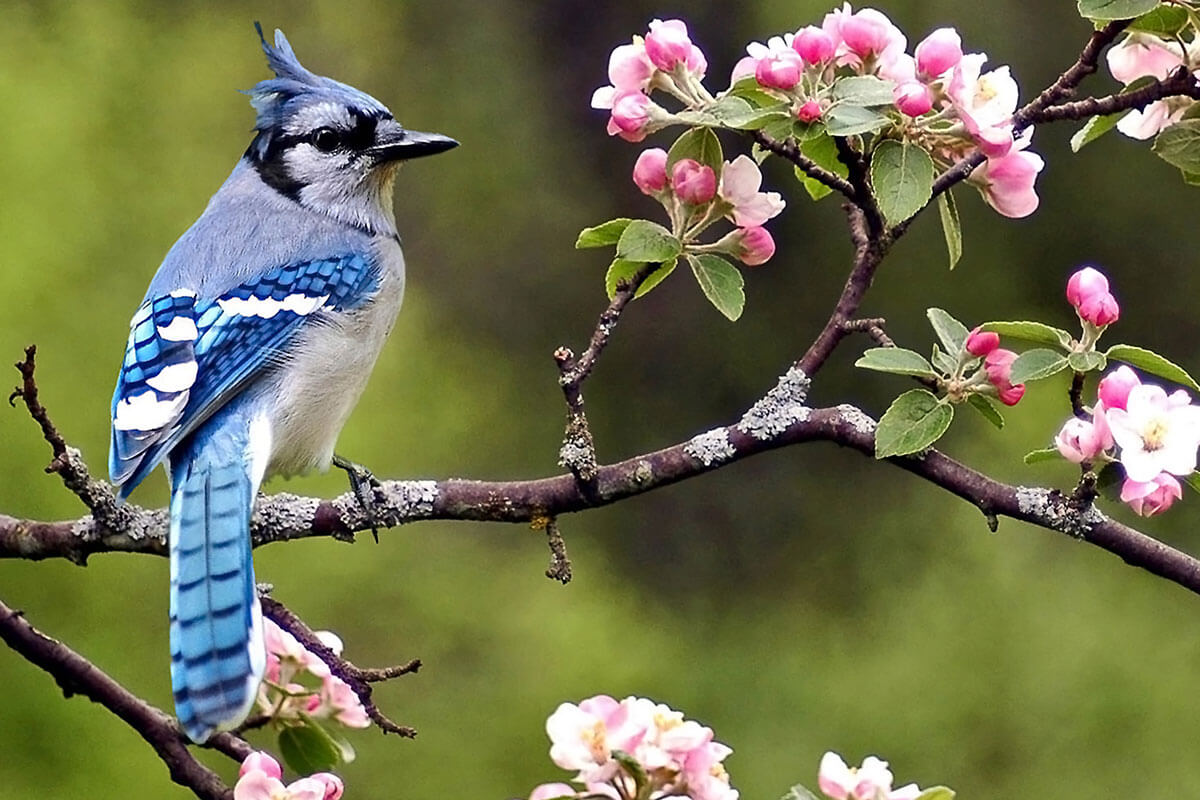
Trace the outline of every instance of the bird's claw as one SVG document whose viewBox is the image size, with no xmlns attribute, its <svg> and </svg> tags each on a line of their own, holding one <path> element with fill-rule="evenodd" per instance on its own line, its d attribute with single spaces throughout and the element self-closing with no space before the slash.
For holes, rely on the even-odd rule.
<svg viewBox="0 0 1200 800">
<path fill-rule="evenodd" d="M 377 513 L 377 503 L 376 491 L 382 484 L 368 468 L 337 455 L 332 460 L 333 465 L 345 471 L 349 480 L 351 488 L 362 509 L 368 523 L 371 529 L 374 540 L 378 543 L 378 529 L 379 519 Z"/>
</svg>

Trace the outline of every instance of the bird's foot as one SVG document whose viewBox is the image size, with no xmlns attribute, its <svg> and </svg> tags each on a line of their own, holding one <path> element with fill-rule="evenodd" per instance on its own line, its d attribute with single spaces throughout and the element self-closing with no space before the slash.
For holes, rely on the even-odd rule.
<svg viewBox="0 0 1200 800">
<path fill-rule="evenodd" d="M 359 503 L 370 526 L 374 540 L 378 544 L 378 523 L 376 490 L 381 486 L 380 482 L 369 469 L 338 455 L 334 455 L 332 464 L 337 467 L 346 471 L 351 488 Z"/>
</svg>

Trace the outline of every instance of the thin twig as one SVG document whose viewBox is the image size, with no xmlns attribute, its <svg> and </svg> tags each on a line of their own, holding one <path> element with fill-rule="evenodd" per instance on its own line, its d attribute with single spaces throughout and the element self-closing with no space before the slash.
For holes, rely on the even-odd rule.
<svg viewBox="0 0 1200 800">
<path fill-rule="evenodd" d="M 547 518 L 544 526 L 547 536 L 547 540 L 551 555 L 550 564 L 545 573 L 546 577 L 557 581 L 565 585 L 572 580 L 572 565 L 566 551 L 566 545 L 555 518 Z"/>
<path fill-rule="evenodd" d="M 852 201 L 856 200 L 855 187 L 848 181 L 837 174 L 822 167 L 810 158 L 805 157 L 793 138 L 782 141 L 773 138 L 760 129 L 752 132 L 752 139 L 764 149 L 791 162 L 809 177 L 814 179 Z"/>
</svg>

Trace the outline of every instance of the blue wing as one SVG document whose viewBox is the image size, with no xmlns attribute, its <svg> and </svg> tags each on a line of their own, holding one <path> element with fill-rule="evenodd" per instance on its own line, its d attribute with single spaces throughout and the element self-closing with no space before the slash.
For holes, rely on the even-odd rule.
<svg viewBox="0 0 1200 800">
<path fill-rule="evenodd" d="M 201 298 L 185 287 L 146 300 L 132 319 L 130 335 L 112 403 L 112 430 L 109 464 L 111 480 L 121 486 L 120 495 L 125 498 L 182 438 L 192 431 L 262 371 L 279 362 L 293 337 L 306 325 L 321 324 L 330 312 L 351 310 L 368 300 L 378 290 L 380 275 L 372 260 L 360 253 L 278 266 L 212 299 Z"/>
</svg>

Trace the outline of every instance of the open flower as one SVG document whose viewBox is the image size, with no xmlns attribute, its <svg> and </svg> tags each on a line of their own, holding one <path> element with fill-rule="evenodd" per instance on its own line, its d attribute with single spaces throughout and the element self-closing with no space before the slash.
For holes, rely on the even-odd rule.
<svg viewBox="0 0 1200 800">
<path fill-rule="evenodd" d="M 858 768 L 849 767 L 837 753 L 826 752 L 819 763 L 818 784 L 821 791 L 834 800 L 908 800 L 920 795 L 920 790 L 914 783 L 892 790 L 893 777 L 887 763 L 874 756 L 868 756 Z"/>
<path fill-rule="evenodd" d="M 762 175 L 757 164 L 746 155 L 740 155 L 731 162 L 726 162 L 722 171 L 718 193 L 734 207 L 731 213 L 734 223 L 740 227 L 751 227 L 760 226 L 783 210 L 785 203 L 778 192 L 759 192 L 762 181 Z"/>
<path fill-rule="evenodd" d="M 972 172 L 970 181 L 980 189 L 986 202 L 1002 215 L 1012 218 L 1020 218 L 1030 215 L 1037 209 L 1039 202 L 1034 186 L 1037 176 L 1044 167 L 1044 162 L 1041 157 L 1025 149 L 1030 141 L 1029 136 L 1024 136 L 1002 155 L 990 157 Z"/>
<path fill-rule="evenodd" d="M 1142 482 L 1126 479 L 1122 486 L 1120 497 L 1123 502 L 1127 503 L 1136 514 L 1146 517 L 1152 516 L 1168 509 L 1174 502 L 1182 498 L 1182 487 L 1178 480 L 1170 474 L 1163 472 L 1150 481 Z"/>
<path fill-rule="evenodd" d="M 1192 405 L 1186 392 L 1180 391 L 1169 396 L 1161 386 L 1140 383 L 1129 390 L 1125 409 L 1111 408 L 1105 412 L 1114 440 L 1120 448 L 1120 460 L 1129 479 L 1141 483 L 1151 482 L 1162 472 L 1182 477 L 1195 470 L 1197 459 L 1197 449 L 1200 445 L 1200 407 Z"/>
</svg>

